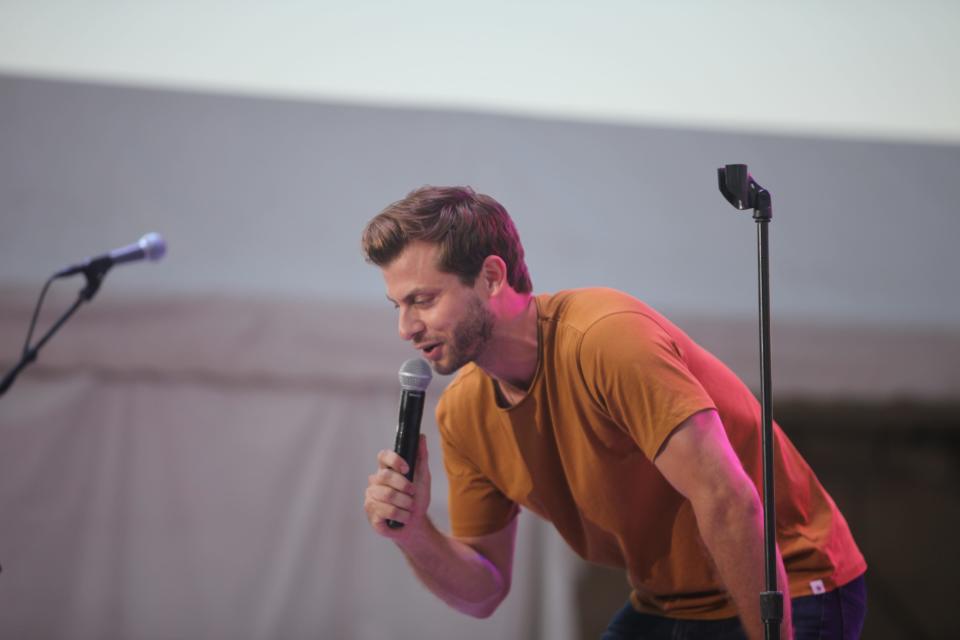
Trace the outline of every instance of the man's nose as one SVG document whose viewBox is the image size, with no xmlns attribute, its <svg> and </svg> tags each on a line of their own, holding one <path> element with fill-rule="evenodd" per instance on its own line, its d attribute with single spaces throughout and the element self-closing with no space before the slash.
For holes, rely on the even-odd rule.
<svg viewBox="0 0 960 640">
<path fill-rule="evenodd" d="M 399 313 L 398 326 L 398 331 L 401 338 L 406 341 L 412 340 L 423 331 L 425 327 L 423 323 L 411 309 L 401 309 Z"/>
</svg>

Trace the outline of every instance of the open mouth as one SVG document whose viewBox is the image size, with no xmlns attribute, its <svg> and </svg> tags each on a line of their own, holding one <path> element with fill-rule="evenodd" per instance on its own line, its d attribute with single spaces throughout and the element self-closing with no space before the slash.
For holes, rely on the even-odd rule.
<svg viewBox="0 0 960 640">
<path fill-rule="evenodd" d="M 434 352 L 436 348 L 440 346 L 440 343 L 434 343 L 421 347 L 421 350 L 424 354 L 429 355 Z"/>
</svg>

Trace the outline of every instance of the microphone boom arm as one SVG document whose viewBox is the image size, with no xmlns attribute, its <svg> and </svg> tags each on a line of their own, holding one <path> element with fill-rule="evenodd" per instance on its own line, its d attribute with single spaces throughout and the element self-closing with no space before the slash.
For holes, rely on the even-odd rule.
<svg viewBox="0 0 960 640">
<path fill-rule="evenodd" d="M 66 311 L 51 327 L 38 342 L 35 346 L 25 345 L 20 361 L 10 370 L 5 375 L 0 383 L 0 396 L 4 395 L 14 382 L 22 370 L 35 361 L 40 350 L 77 310 L 84 302 L 88 302 L 97 291 L 102 281 L 105 270 L 97 274 L 88 274 L 84 272 L 87 277 L 87 286 L 79 292 L 76 300 Z M 37 307 L 37 312 L 42 301 L 42 295 Z"/>
</svg>

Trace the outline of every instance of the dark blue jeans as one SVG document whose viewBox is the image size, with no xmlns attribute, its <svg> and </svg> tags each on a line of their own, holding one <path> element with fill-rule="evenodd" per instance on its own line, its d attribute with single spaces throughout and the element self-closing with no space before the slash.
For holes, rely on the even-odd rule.
<svg viewBox="0 0 960 640">
<path fill-rule="evenodd" d="M 792 617 L 795 640 L 855 640 L 860 637 L 866 613 L 866 587 L 863 575 L 851 582 L 825 594 L 799 597 L 792 599 Z M 697 621 L 672 619 L 638 613 L 629 602 L 613 619 L 600 640 L 745 640 L 746 636 L 737 618 L 714 621 Z"/>
</svg>

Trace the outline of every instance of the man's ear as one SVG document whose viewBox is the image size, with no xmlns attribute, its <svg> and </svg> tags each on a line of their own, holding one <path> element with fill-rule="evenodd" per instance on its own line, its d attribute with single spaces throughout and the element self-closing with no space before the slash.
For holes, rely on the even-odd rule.
<svg viewBox="0 0 960 640">
<path fill-rule="evenodd" d="M 495 255 L 491 255 L 486 257 L 482 265 L 478 277 L 485 292 L 491 296 L 496 295 L 503 287 L 508 285 L 507 278 L 507 267 L 504 261 L 501 257 Z"/>
</svg>

